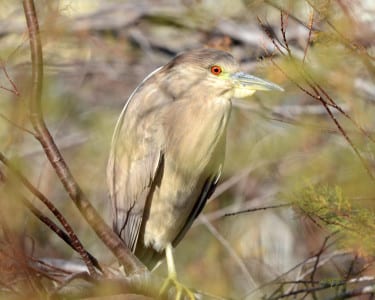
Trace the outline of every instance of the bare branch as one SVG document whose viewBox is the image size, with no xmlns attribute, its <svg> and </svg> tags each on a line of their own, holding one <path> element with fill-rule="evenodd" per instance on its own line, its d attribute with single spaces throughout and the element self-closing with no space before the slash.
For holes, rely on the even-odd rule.
<svg viewBox="0 0 375 300">
<path fill-rule="evenodd" d="M 288 17 L 289 15 L 282 10 L 280 12 L 280 17 L 281 31 L 284 44 L 283 44 L 288 53 L 288 56 L 292 57 L 291 53 L 291 49 L 290 51 L 289 43 L 287 41 L 286 34 L 286 30 L 288 23 Z"/>
<path fill-rule="evenodd" d="M 227 213 L 223 216 L 233 216 L 245 213 L 254 212 L 262 210 L 273 209 L 278 208 L 289 207 L 292 205 L 288 203 L 283 203 L 285 204 L 274 205 L 266 206 L 262 207 L 252 208 L 244 210 L 237 211 L 237 212 Z"/>
<path fill-rule="evenodd" d="M 233 258 L 234 260 L 237 264 L 248 282 L 249 285 L 255 287 L 256 283 L 253 277 L 250 273 L 241 257 L 235 252 L 233 248 L 230 244 L 214 227 L 205 217 L 206 216 L 202 215 L 199 218 L 206 227 L 211 233 L 223 246 Z"/>
<path fill-rule="evenodd" d="M 312 11 L 310 15 L 309 20 L 308 26 L 309 32 L 308 36 L 304 50 L 304 53 L 302 61 L 304 64 L 307 55 L 307 51 L 311 42 L 311 38 L 314 19 L 314 11 Z"/>
<path fill-rule="evenodd" d="M 51 219 L 46 216 L 25 197 L 21 197 L 21 199 L 25 206 L 42 222 L 47 226 L 54 232 L 64 241 L 77 252 L 79 253 L 79 249 L 75 249 L 75 245 L 69 235 L 55 224 Z M 86 251 L 91 261 L 95 267 L 102 271 L 102 269 L 99 263 L 95 257 L 88 252 Z"/>
<path fill-rule="evenodd" d="M 29 104 L 31 122 L 37 135 L 37 138 L 41 144 L 50 162 L 67 192 L 86 220 L 101 239 L 119 260 L 124 267 L 128 274 L 137 273 L 144 273 L 148 271 L 143 264 L 136 258 L 123 242 L 111 229 L 104 221 L 89 201 L 75 180 L 71 172 L 54 141 L 44 121 L 41 106 L 41 95 L 43 83 L 43 61 L 42 48 L 37 17 L 33 0 L 24 0 L 23 3 L 30 41 L 31 56 L 32 64 L 32 86 Z M 91 263 L 85 252 L 80 254 L 85 256 L 86 262 Z M 88 269 L 94 270 L 92 266 Z"/>
<path fill-rule="evenodd" d="M 344 110 L 340 108 L 328 94 L 319 84 L 315 82 L 303 67 L 303 66 L 296 63 L 290 50 L 286 36 L 286 21 L 282 10 L 280 14 L 281 30 L 284 44 L 283 46 L 286 50 L 287 48 L 288 56 L 302 78 L 312 91 L 312 92 L 302 86 L 292 78 L 271 58 L 271 61 L 276 68 L 287 78 L 296 85 L 299 89 L 312 98 L 320 102 L 323 106 L 334 123 L 338 130 L 348 143 L 359 159 L 364 168 L 367 172 L 371 180 L 375 181 L 375 177 L 369 165 L 338 120 L 332 112 L 330 107 L 334 107 L 336 109 L 347 118 L 352 121 L 358 130 L 367 137 L 370 141 L 374 142 L 373 138 L 347 114 Z M 274 37 L 268 34 L 269 38 L 273 41 L 280 54 L 285 56 L 285 53 L 277 45 Z M 262 21 L 258 17 L 258 22 L 262 25 Z"/>
<path fill-rule="evenodd" d="M 0 161 L 12 171 L 12 173 L 16 175 L 18 179 L 22 182 L 29 191 L 45 204 L 48 209 L 50 210 L 59 221 L 68 233 L 74 249 L 77 250 L 82 257 L 88 268 L 90 274 L 94 276 L 96 273 L 95 269 L 88 255 L 88 253 L 85 249 L 72 228 L 65 218 L 60 212 L 45 195 L 40 192 L 19 170 L 9 162 L 7 158 L 0 152 Z"/>
</svg>

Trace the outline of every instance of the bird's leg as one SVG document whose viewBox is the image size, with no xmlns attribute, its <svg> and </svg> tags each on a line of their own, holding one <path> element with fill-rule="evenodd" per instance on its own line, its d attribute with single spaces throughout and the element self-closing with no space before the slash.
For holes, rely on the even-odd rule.
<svg viewBox="0 0 375 300">
<path fill-rule="evenodd" d="M 174 286 L 174 287 L 176 291 L 176 295 L 175 299 L 180 300 L 183 294 L 184 294 L 191 300 L 195 300 L 195 297 L 192 291 L 188 288 L 178 281 L 173 256 L 173 252 L 172 254 L 173 249 L 171 244 L 168 244 L 165 250 L 168 272 L 168 276 L 166 280 L 165 280 L 159 293 L 160 296 L 167 292 L 169 287 Z"/>
</svg>

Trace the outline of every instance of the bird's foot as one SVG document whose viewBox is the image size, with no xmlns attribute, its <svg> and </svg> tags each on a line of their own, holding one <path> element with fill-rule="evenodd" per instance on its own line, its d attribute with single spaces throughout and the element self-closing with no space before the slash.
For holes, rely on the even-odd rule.
<svg viewBox="0 0 375 300">
<path fill-rule="evenodd" d="M 179 300 L 184 299 L 194 300 L 196 299 L 193 292 L 187 287 L 177 280 L 176 276 L 167 276 L 169 277 L 165 280 L 159 293 L 159 297 L 161 297 L 167 293 L 171 287 L 174 287 L 175 291 L 175 300 Z"/>
</svg>

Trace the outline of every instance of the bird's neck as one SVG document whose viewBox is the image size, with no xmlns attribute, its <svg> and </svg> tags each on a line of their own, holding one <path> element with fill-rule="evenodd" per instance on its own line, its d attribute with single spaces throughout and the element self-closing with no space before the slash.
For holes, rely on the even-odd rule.
<svg viewBox="0 0 375 300">
<path fill-rule="evenodd" d="M 166 119 L 167 124 L 174 124 L 167 132 L 166 139 L 168 149 L 176 149 L 172 154 L 176 161 L 186 161 L 187 167 L 198 169 L 206 168 L 206 165 L 211 162 L 207 159 L 217 153 L 224 153 L 225 149 L 226 129 L 231 110 L 231 103 L 228 99 L 220 98 L 206 100 L 204 99 L 197 99 L 192 102 L 184 101 L 180 101 L 176 102 L 175 108 L 170 107 L 171 116 L 167 114 L 168 121 Z M 179 144 L 177 145 L 168 145 L 171 142 Z M 225 158 L 220 156 L 219 161 Z M 212 159 L 217 160 L 213 156 Z"/>
</svg>

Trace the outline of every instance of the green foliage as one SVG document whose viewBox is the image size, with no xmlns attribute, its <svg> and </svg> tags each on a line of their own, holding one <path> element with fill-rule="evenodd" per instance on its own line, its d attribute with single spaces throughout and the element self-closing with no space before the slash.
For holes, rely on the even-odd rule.
<svg viewBox="0 0 375 300">
<path fill-rule="evenodd" d="M 331 232 L 340 234 L 340 238 L 337 245 L 342 248 L 349 248 L 354 250 L 363 255 L 375 255 L 375 212 L 364 207 L 360 207 L 350 199 L 344 195 L 342 189 L 338 186 L 318 185 L 308 184 L 292 196 L 292 201 L 295 206 L 306 215 L 314 220 L 318 224 L 326 228 Z"/>
</svg>

